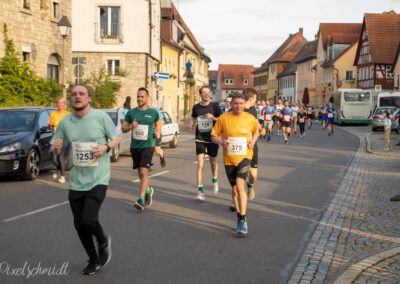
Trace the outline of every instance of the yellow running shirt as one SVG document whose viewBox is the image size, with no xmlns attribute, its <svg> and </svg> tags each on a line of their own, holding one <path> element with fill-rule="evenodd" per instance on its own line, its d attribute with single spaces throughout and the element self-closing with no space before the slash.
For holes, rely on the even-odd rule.
<svg viewBox="0 0 400 284">
<path fill-rule="evenodd" d="M 252 135 L 258 134 L 258 121 L 254 116 L 246 112 L 239 115 L 235 115 L 230 112 L 226 112 L 219 117 L 211 133 L 212 137 L 218 137 L 222 134 L 223 139 L 229 139 L 229 148 L 223 150 L 224 160 L 224 165 L 230 165 L 237 166 L 245 158 L 252 159 L 253 154 L 253 150 L 248 149 L 247 144 L 252 139 Z"/>
<path fill-rule="evenodd" d="M 52 112 L 51 111 L 49 119 L 48 124 L 50 127 L 54 127 L 54 131 L 57 128 L 62 118 L 66 115 L 70 114 L 71 113 L 65 110 L 56 110 Z"/>
</svg>

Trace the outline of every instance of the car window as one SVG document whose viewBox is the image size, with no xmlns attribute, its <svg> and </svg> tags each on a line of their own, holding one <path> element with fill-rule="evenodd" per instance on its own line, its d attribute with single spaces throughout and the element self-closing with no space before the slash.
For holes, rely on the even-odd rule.
<svg viewBox="0 0 400 284">
<path fill-rule="evenodd" d="M 48 126 L 49 114 L 49 112 L 48 111 L 44 111 L 40 114 L 39 121 L 39 128 L 46 127 Z"/>
<path fill-rule="evenodd" d="M 26 131 L 30 131 L 33 127 L 33 123 L 35 119 L 35 112 L 31 111 L 19 110 L 5 110 L 0 112 L 0 132 L 17 131 L 15 132 Z M 47 126 L 47 120 L 46 123 Z"/>
<path fill-rule="evenodd" d="M 116 126 L 117 126 L 118 122 L 118 116 L 117 112 L 113 111 L 108 111 L 106 112 L 110 117 L 112 121 L 113 121 Z"/>
<path fill-rule="evenodd" d="M 162 113 L 163 115 L 164 123 L 167 124 L 173 123 L 172 122 L 172 120 L 168 113 L 164 112 Z"/>
<path fill-rule="evenodd" d="M 389 114 L 392 114 L 395 110 L 396 109 L 388 108 L 378 108 L 375 113 L 375 114 L 379 115 L 383 114 L 384 111 L 388 111 Z"/>
</svg>

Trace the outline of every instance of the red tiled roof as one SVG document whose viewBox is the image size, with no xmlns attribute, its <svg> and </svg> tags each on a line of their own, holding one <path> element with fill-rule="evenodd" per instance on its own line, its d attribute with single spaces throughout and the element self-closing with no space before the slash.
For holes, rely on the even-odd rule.
<svg viewBox="0 0 400 284">
<path fill-rule="evenodd" d="M 387 13 L 381 14 L 370 14 L 366 13 L 364 17 L 364 21 L 363 28 L 366 28 L 368 32 L 368 40 L 373 62 L 377 64 L 377 63 L 386 64 L 392 64 L 395 57 L 397 49 L 399 45 L 400 39 L 400 14 Z"/>
<path fill-rule="evenodd" d="M 218 73 L 218 71 L 216 70 L 209 70 L 208 72 L 208 76 L 210 81 L 217 81 Z"/>
<path fill-rule="evenodd" d="M 317 41 L 315 40 L 313 41 L 311 41 L 304 45 L 297 55 L 294 60 L 296 63 L 300 63 L 317 57 Z"/>
<path fill-rule="evenodd" d="M 222 89 L 234 89 L 239 90 L 237 89 L 253 88 L 253 76 L 252 72 L 256 69 L 251 65 L 239 65 L 219 64 L 219 70 Z M 233 85 L 225 85 L 225 79 L 233 79 Z M 248 84 L 244 86 L 243 80 L 248 79 Z"/>
<path fill-rule="evenodd" d="M 352 44 L 358 41 L 361 30 L 362 24 L 356 23 L 320 23 L 319 32 L 319 36 L 323 35 L 322 36 L 323 47 L 327 51 L 327 45 L 329 41 L 331 41 L 337 44 Z"/>
<path fill-rule="evenodd" d="M 296 32 L 298 33 L 292 34 L 291 34 L 285 41 L 270 57 L 265 63 L 269 65 L 269 64 L 277 62 L 291 62 L 300 50 L 307 42 L 307 40 L 306 40 L 301 32 Z"/>
<path fill-rule="evenodd" d="M 199 43 L 190 29 L 185 22 L 182 17 L 173 3 L 172 4 L 172 8 L 162 8 L 161 14 L 165 16 L 165 17 L 169 17 L 174 19 L 183 27 L 191 41 L 192 41 L 200 55 L 202 55 L 202 58 L 208 61 L 209 62 L 211 62 L 211 60 L 208 56 L 204 51 L 204 49 Z"/>
</svg>

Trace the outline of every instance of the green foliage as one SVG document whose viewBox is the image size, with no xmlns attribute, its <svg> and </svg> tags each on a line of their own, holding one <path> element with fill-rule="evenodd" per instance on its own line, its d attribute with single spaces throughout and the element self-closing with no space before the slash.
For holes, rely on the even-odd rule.
<svg viewBox="0 0 400 284">
<path fill-rule="evenodd" d="M 111 80 L 111 78 L 106 69 L 104 65 L 98 72 L 92 72 L 89 78 L 85 79 L 83 82 L 90 90 L 92 94 L 92 106 L 99 108 L 112 108 L 116 103 L 116 97 L 118 93 L 121 88 L 121 82 Z"/>
<path fill-rule="evenodd" d="M 3 27 L 4 40 L 6 49 L 5 56 L 1 59 L 0 66 L 0 106 L 5 107 L 9 107 L 27 105 L 35 106 L 42 105 L 50 105 L 61 93 L 61 86 L 52 81 L 48 81 L 37 76 L 28 63 L 22 61 L 19 57 L 15 48 L 13 40 L 8 37 L 7 26 L 5 23 Z"/>
</svg>

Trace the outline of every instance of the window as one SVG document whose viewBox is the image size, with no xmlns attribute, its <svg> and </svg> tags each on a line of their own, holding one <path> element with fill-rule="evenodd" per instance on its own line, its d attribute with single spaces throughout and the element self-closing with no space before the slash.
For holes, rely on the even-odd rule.
<svg viewBox="0 0 400 284">
<path fill-rule="evenodd" d="M 344 100 L 347 102 L 368 102 L 370 97 L 370 94 L 366 92 L 364 93 L 346 92 L 344 92 Z"/>
<path fill-rule="evenodd" d="M 225 79 L 225 84 L 228 85 L 232 85 L 233 83 L 233 79 Z"/>
<path fill-rule="evenodd" d="M 387 65 L 386 68 L 386 78 L 393 78 L 392 67 L 391 65 Z"/>
<path fill-rule="evenodd" d="M 345 80 L 348 81 L 354 81 L 353 70 L 346 70 L 345 76 Z"/>
<path fill-rule="evenodd" d="M 172 120 L 168 113 L 164 112 L 162 112 L 164 123 L 164 124 L 168 124 L 172 123 Z"/>
<path fill-rule="evenodd" d="M 119 76 L 120 74 L 120 60 L 107 60 L 107 69 L 109 74 L 113 76 Z"/>
<path fill-rule="evenodd" d="M 244 79 L 243 82 L 244 85 L 248 85 L 248 79 Z"/>
<path fill-rule="evenodd" d="M 105 38 L 116 39 L 120 37 L 120 7 L 104 6 L 100 6 L 99 8 L 100 20 L 100 34 L 101 38 Z"/>
<path fill-rule="evenodd" d="M 31 1 L 29 0 L 23 0 L 23 8 L 29 10 L 31 10 Z"/>
<path fill-rule="evenodd" d="M 23 61 L 28 62 L 30 62 L 31 61 L 30 57 L 31 57 L 29 52 L 27 52 L 23 51 L 22 53 L 22 57 Z"/>
<path fill-rule="evenodd" d="M 49 113 L 48 111 L 44 111 L 40 114 L 38 124 L 39 122 L 39 128 L 46 127 L 47 127 L 49 118 Z"/>
<path fill-rule="evenodd" d="M 49 58 L 47 65 L 47 76 L 48 80 L 51 80 L 57 83 L 61 82 L 60 81 L 59 79 L 60 71 L 60 64 L 56 56 L 55 55 L 51 55 Z"/>
<path fill-rule="evenodd" d="M 60 0 L 53 0 L 52 3 L 52 14 L 53 18 L 57 18 L 56 19 L 60 18 Z"/>
</svg>

